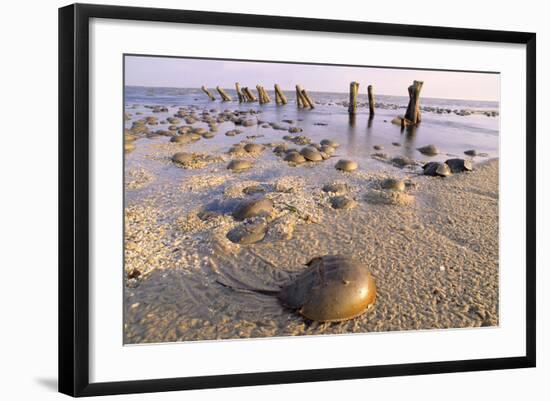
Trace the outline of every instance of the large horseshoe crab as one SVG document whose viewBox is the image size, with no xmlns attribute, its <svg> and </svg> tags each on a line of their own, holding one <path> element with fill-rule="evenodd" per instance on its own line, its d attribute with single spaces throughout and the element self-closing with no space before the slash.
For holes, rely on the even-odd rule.
<svg viewBox="0 0 550 401">
<path fill-rule="evenodd" d="M 250 291 L 272 296 L 276 296 L 280 303 L 289 308 L 295 310 L 301 315 L 309 320 L 321 322 L 338 322 L 352 319 L 361 315 L 374 303 L 376 296 L 376 288 L 375 283 L 366 265 L 349 257 L 339 256 L 325 256 L 315 258 L 307 263 L 308 267 L 291 282 L 276 289 L 258 289 L 245 286 L 238 287 L 220 282 L 224 286 L 235 290 Z"/>
</svg>

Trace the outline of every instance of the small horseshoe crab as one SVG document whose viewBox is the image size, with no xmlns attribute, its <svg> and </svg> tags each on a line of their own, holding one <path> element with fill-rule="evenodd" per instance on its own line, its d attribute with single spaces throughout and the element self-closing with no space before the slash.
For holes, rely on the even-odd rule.
<svg viewBox="0 0 550 401">
<path fill-rule="evenodd" d="M 446 163 L 434 162 L 429 162 L 423 166 L 423 169 L 424 175 L 433 176 L 446 177 L 451 175 L 452 173 L 450 168 Z"/>
<path fill-rule="evenodd" d="M 337 322 L 349 320 L 362 315 L 374 304 L 376 296 L 376 285 L 366 265 L 349 257 L 335 255 L 331 256 L 316 257 L 307 263 L 308 268 L 294 278 L 291 282 L 276 289 L 257 289 L 239 283 L 238 287 L 218 281 L 222 286 L 238 291 L 248 291 L 276 297 L 282 305 L 294 310 L 307 319 L 320 322 Z"/>
<path fill-rule="evenodd" d="M 452 173 L 459 173 L 467 171 L 472 171 L 473 167 L 471 161 L 458 158 L 452 158 L 454 159 L 449 159 L 445 162 L 449 167 Z"/>
</svg>

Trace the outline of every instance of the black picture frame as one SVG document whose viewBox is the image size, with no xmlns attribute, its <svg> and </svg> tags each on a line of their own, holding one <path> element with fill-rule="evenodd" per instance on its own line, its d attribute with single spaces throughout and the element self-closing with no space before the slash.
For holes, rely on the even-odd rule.
<svg viewBox="0 0 550 401">
<path fill-rule="evenodd" d="M 59 344 L 59 391 L 72 396 L 86 396 L 212 388 L 396 376 L 535 367 L 536 362 L 536 287 L 536 177 L 536 34 L 532 33 L 333 20 L 164 9 L 78 4 L 59 8 Z M 254 373 L 113 382 L 89 383 L 89 196 L 89 99 L 89 22 L 91 18 L 166 22 L 343 33 L 493 42 L 523 44 L 526 49 L 526 149 L 527 153 L 526 180 L 526 255 L 526 352 L 524 356 L 489 359 L 461 360 L 406 364 Z"/>
</svg>

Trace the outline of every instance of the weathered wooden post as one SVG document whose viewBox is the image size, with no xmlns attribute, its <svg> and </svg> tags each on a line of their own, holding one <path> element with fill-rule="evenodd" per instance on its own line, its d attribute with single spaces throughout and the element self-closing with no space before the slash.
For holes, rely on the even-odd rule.
<svg viewBox="0 0 550 401">
<path fill-rule="evenodd" d="M 222 99 L 222 101 L 231 101 L 232 99 L 223 89 L 218 86 L 216 88 L 220 95 Z"/>
<path fill-rule="evenodd" d="M 350 84 L 349 104 L 348 109 L 349 114 L 356 114 L 357 104 L 357 97 L 359 89 L 359 83 L 354 81 L 353 80 Z"/>
<path fill-rule="evenodd" d="M 256 87 L 258 95 L 258 100 L 260 104 L 263 104 L 264 102 L 263 95 L 262 97 L 262 92 L 261 92 L 259 84 L 257 85 L 256 86 Z"/>
<path fill-rule="evenodd" d="M 277 91 L 275 89 L 275 101 L 277 105 L 282 105 L 282 101 Z"/>
<path fill-rule="evenodd" d="M 241 92 L 243 96 L 244 102 L 250 102 L 250 100 L 246 92 L 246 87 L 242 87 L 241 90 Z"/>
<path fill-rule="evenodd" d="M 417 125 L 410 125 L 405 128 L 406 133 L 406 137 L 405 137 L 408 143 L 411 143 L 413 138 L 415 137 L 417 128 Z"/>
<path fill-rule="evenodd" d="M 256 87 L 258 94 L 259 103 L 262 104 L 263 104 L 267 103 L 264 93 L 262 89 L 261 85 L 257 84 Z"/>
<path fill-rule="evenodd" d="M 307 92 L 300 85 L 296 85 L 297 97 L 298 106 L 300 107 L 308 107 L 313 109 L 314 105 L 313 101 Z M 301 102 L 301 106 L 300 105 Z"/>
<path fill-rule="evenodd" d="M 250 97 L 252 102 L 256 102 L 258 100 L 252 91 L 248 88 L 247 87 L 247 91 Z"/>
<path fill-rule="evenodd" d="M 244 87 L 242 90 L 245 95 L 247 98 L 249 102 L 255 102 L 257 99 L 248 87 Z"/>
<path fill-rule="evenodd" d="M 274 87 L 277 105 L 278 104 L 286 105 L 288 101 L 282 90 L 280 88 L 278 84 L 275 84 Z"/>
<path fill-rule="evenodd" d="M 305 89 L 302 89 L 301 92 L 305 101 L 305 105 L 306 103 L 308 107 L 312 109 L 314 108 L 314 103 L 312 99 L 306 91 Z"/>
<path fill-rule="evenodd" d="M 413 124 L 417 124 L 421 121 L 420 110 L 420 103 L 419 99 L 421 90 L 423 85 L 423 81 L 418 81 L 414 80 L 412 85 L 408 87 L 409 96 L 410 98 L 409 102 L 404 118 L 409 121 Z"/>
<path fill-rule="evenodd" d="M 215 98 L 209 90 L 203 85 L 204 86 L 201 86 L 202 91 L 210 98 L 210 100 L 214 101 L 215 99 Z"/>
<path fill-rule="evenodd" d="M 260 85 L 265 102 L 266 103 L 272 102 L 271 101 L 271 99 L 267 91 L 264 87 Z"/>
<path fill-rule="evenodd" d="M 411 110 L 411 103 L 414 96 L 414 87 L 415 86 L 411 85 L 406 89 L 408 89 L 409 101 L 406 111 L 403 117 L 405 119 L 409 119 L 409 118 L 412 114 L 410 110 Z M 412 122 L 412 119 L 408 121 Z"/>
<path fill-rule="evenodd" d="M 368 85 L 367 91 L 368 93 L 369 110 L 369 114 L 371 118 L 374 116 L 375 112 L 375 103 L 373 89 L 372 85 Z"/>
<path fill-rule="evenodd" d="M 262 104 L 266 103 L 265 102 L 265 99 L 262 92 L 261 87 L 262 86 L 258 85 L 256 87 L 258 94 L 259 103 Z"/>
<path fill-rule="evenodd" d="M 245 101 L 245 98 L 242 93 L 241 90 L 240 86 L 238 82 L 236 82 L 235 85 L 236 90 L 239 102 L 239 103 L 243 103 L 241 102 Z"/>
<path fill-rule="evenodd" d="M 258 99 L 254 93 L 253 94 L 252 90 L 247 88 L 247 90 L 251 100 L 251 102 L 255 102 L 259 100 Z"/>
<path fill-rule="evenodd" d="M 298 107 L 301 108 L 305 107 L 304 102 L 302 98 L 301 88 L 300 85 L 296 85 L 296 102 Z"/>
<path fill-rule="evenodd" d="M 283 105 L 282 100 L 277 90 L 277 84 L 274 85 L 275 101 L 277 105 Z"/>
</svg>

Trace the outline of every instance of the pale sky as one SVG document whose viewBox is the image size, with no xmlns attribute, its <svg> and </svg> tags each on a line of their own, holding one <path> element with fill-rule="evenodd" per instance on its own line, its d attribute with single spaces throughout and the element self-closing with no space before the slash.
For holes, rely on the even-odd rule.
<svg viewBox="0 0 550 401">
<path fill-rule="evenodd" d="M 499 101 L 500 74 L 377 68 L 369 67 L 343 67 L 328 65 L 312 65 L 256 62 L 155 57 L 125 56 L 125 85 L 190 88 L 198 88 L 203 85 L 213 89 L 218 85 L 224 88 L 234 88 L 235 82 L 254 89 L 258 83 L 271 90 L 276 82 L 284 90 L 294 90 L 296 84 L 300 84 L 309 91 L 347 92 L 351 81 L 360 82 L 360 93 L 366 93 L 366 89 L 369 84 L 373 85 L 375 94 L 408 96 L 407 87 L 415 80 L 424 81 L 422 97 Z"/>
</svg>

